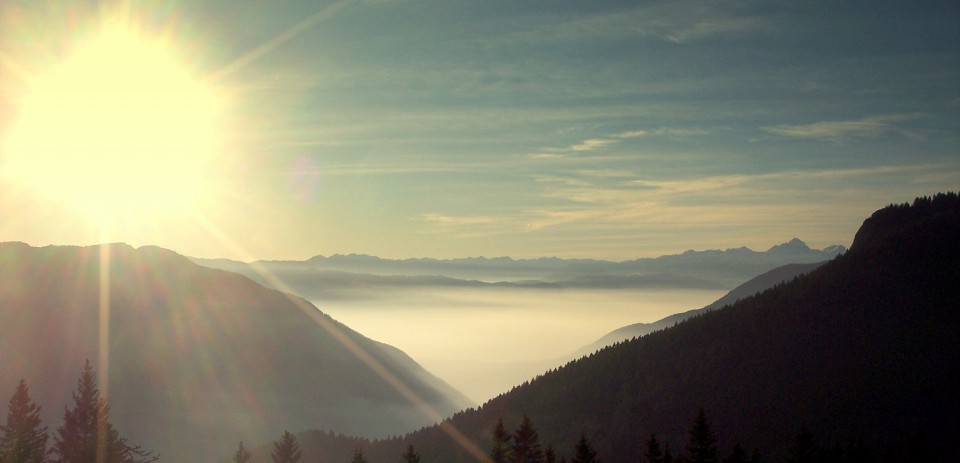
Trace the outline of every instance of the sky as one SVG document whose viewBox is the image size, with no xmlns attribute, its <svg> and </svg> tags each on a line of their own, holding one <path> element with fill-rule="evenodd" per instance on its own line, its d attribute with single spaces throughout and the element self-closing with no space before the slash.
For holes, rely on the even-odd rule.
<svg viewBox="0 0 960 463">
<path fill-rule="evenodd" d="M 0 241 L 22 241 L 35 245 L 123 241 L 136 246 L 154 244 L 193 256 L 249 259 L 304 259 L 314 255 L 360 253 L 389 257 L 550 256 L 625 260 L 694 250 L 746 247 L 761 251 L 797 236 L 815 248 L 850 243 L 862 220 L 884 205 L 960 188 L 960 6 L 957 2 L 609 1 L 483 1 L 427 0 L 285 1 L 225 0 L 104 3 L 0 1 Z M 119 17 L 167 49 L 189 76 L 218 100 L 218 142 L 198 170 L 205 185 L 184 210 L 99 217 L 70 203 L 78 191 L 51 193 L 35 184 L 69 181 L 89 159 L 53 158 L 29 186 L 14 174 L 16 135 L 47 75 L 78 54 L 109 18 Z M 89 122 L 82 107 L 67 119 L 104 138 L 133 138 L 132 160 L 163 156 L 179 147 L 174 129 L 140 130 L 154 121 L 153 109 L 133 112 L 121 125 Z M 42 138 L 72 140 L 62 127 L 50 122 Z M 174 104 L 171 119 L 190 120 L 194 106 Z M 125 182 L 106 192 L 116 197 L 139 182 Z"/>
</svg>

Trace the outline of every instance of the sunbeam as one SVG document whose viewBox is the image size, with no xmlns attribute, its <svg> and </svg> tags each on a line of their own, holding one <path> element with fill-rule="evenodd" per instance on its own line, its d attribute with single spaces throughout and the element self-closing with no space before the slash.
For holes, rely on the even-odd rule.
<svg viewBox="0 0 960 463">
<path fill-rule="evenodd" d="M 351 0 L 341 0 L 317 11 L 262 45 L 246 53 L 218 71 L 211 74 L 207 79 L 211 83 L 219 81 L 256 61 L 300 34 L 329 18 L 351 2 Z"/>
</svg>

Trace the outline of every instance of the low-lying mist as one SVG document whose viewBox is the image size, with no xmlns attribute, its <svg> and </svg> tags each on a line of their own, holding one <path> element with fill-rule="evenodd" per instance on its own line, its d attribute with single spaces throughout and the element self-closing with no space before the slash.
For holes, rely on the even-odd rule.
<svg viewBox="0 0 960 463">
<path fill-rule="evenodd" d="M 547 370 L 561 365 L 571 359 L 575 351 L 613 330 L 629 324 L 655 321 L 672 314 L 705 306 L 723 295 L 726 290 L 684 289 L 611 289 L 475 288 L 411 287 L 402 289 L 378 289 L 389 294 L 370 294 L 367 287 L 363 298 L 343 297 L 311 301 L 326 313 L 371 338 L 400 348 L 428 370 L 443 379 L 479 404 Z"/>
</svg>

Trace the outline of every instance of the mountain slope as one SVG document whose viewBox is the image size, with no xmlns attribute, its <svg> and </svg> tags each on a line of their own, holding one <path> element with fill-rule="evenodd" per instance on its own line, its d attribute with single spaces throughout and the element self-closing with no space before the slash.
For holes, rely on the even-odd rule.
<svg viewBox="0 0 960 463">
<path fill-rule="evenodd" d="M 85 358 L 97 362 L 100 328 L 98 323 L 101 252 L 110 254 L 109 382 L 101 378 L 102 389 L 108 389 L 114 423 L 131 441 L 161 454 L 163 461 L 201 462 L 231 451 L 240 439 L 250 442 L 273 440 L 285 429 L 323 427 L 361 435 L 376 436 L 401 433 L 436 421 L 437 415 L 425 414 L 366 364 L 379 364 L 387 376 L 401 383 L 443 417 L 467 406 L 466 399 L 426 371 L 397 349 L 372 341 L 336 322 L 302 299 L 263 287 L 241 275 L 202 267 L 175 253 L 155 247 L 134 248 L 119 244 L 102 247 L 33 247 L 20 243 L 0 244 L 0 336 L 0 394 L 11 394 L 20 378 L 26 379 L 35 401 L 43 407 L 45 423 L 53 429 L 58 425 Z"/>
<path fill-rule="evenodd" d="M 810 272 L 826 262 L 819 262 L 810 264 L 789 264 L 775 269 L 753 278 L 737 287 L 716 301 L 700 309 L 695 309 L 669 316 L 651 323 L 638 323 L 626 326 L 613 331 L 577 351 L 577 357 L 595 352 L 599 349 L 622 341 L 641 336 L 663 329 L 668 328 L 686 319 L 705 312 L 721 308 L 790 280 L 798 276 Z"/>
<path fill-rule="evenodd" d="M 481 448 L 490 449 L 490 434 L 500 416 L 509 428 L 515 428 L 524 414 L 531 416 L 544 445 L 551 444 L 567 453 L 582 431 L 592 440 L 602 461 L 639 461 L 643 441 L 653 432 L 674 449 L 684 449 L 687 429 L 698 408 L 703 407 L 712 421 L 723 454 L 737 441 L 774 459 L 782 458 L 801 424 L 811 430 L 822 445 L 858 441 L 879 452 L 889 443 L 919 434 L 936 461 L 960 461 L 960 427 L 955 416 L 960 407 L 960 336 L 960 201 L 954 193 L 883 209 L 865 221 L 850 251 L 804 276 L 720 310 L 705 313 L 662 331 L 613 346 L 537 378 L 475 409 L 457 414 L 446 423 L 469 435 Z M 435 426 L 396 440 L 371 444 L 367 451 L 370 461 L 396 459 L 406 444 L 414 444 L 429 461 L 473 462 Z"/>
</svg>

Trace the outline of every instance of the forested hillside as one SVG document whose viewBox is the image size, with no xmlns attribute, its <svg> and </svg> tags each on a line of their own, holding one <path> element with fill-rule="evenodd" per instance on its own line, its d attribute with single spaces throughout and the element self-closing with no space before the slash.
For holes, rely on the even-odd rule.
<svg viewBox="0 0 960 463">
<path fill-rule="evenodd" d="M 827 261 L 805 264 L 789 264 L 774 269 L 757 276 L 738 286 L 719 299 L 704 307 L 674 314 L 651 323 L 638 323 L 620 328 L 611 332 L 594 342 L 578 351 L 578 356 L 587 355 L 603 347 L 636 337 L 642 336 L 663 329 L 668 328 L 686 319 L 705 312 L 719 309 L 801 275 L 817 268 Z"/>
</svg>

